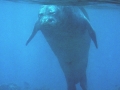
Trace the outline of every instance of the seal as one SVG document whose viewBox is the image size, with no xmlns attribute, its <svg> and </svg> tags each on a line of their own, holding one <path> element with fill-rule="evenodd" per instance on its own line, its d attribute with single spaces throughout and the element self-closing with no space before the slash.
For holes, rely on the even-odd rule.
<svg viewBox="0 0 120 90">
<path fill-rule="evenodd" d="M 41 30 L 41 31 L 43 34 L 54 53 L 57 57 L 61 67 L 63 71 L 66 78 L 67 86 L 68 86 L 68 90 L 76 90 L 75 84 L 79 83 L 80 81 L 80 85 L 83 90 L 87 90 L 87 83 L 86 72 L 88 60 L 88 55 L 90 46 L 91 38 L 94 43 L 96 47 L 97 48 L 98 48 L 95 31 L 94 31 L 89 22 L 87 18 L 81 12 L 80 8 L 76 6 L 64 6 L 48 5 L 44 5 L 42 6 L 41 7 L 38 16 L 38 20 L 35 24 L 33 31 L 29 39 L 27 40 L 26 45 L 30 42 L 37 32 L 37 31 Z"/>
</svg>

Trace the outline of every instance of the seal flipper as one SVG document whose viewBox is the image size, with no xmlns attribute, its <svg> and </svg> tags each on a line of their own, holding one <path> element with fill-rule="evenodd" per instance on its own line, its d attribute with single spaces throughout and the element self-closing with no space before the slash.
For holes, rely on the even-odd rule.
<svg viewBox="0 0 120 90">
<path fill-rule="evenodd" d="M 88 32 L 95 45 L 97 49 L 98 47 L 96 36 L 95 32 L 90 26 L 90 29 L 88 29 Z"/>
<path fill-rule="evenodd" d="M 91 28 L 87 30 L 89 31 L 88 32 L 96 47 L 97 48 L 98 48 L 98 44 L 97 43 L 95 31 Z M 89 20 L 89 17 L 87 12 L 83 7 L 79 7 L 79 8 L 88 20 Z M 90 27 L 91 27 L 91 26 L 90 25 Z"/>
<path fill-rule="evenodd" d="M 79 7 L 79 8 L 88 20 L 89 20 L 89 16 L 87 12 L 83 7 Z"/>
<path fill-rule="evenodd" d="M 96 36 L 95 31 L 93 29 L 89 29 L 88 32 L 95 45 L 96 47 L 97 49 L 98 47 Z"/>
<path fill-rule="evenodd" d="M 35 24 L 33 31 L 31 35 L 28 40 L 27 39 L 26 46 L 28 45 L 28 44 L 36 34 L 39 29 L 38 25 L 39 27 L 39 23 L 38 20 Z"/>
</svg>

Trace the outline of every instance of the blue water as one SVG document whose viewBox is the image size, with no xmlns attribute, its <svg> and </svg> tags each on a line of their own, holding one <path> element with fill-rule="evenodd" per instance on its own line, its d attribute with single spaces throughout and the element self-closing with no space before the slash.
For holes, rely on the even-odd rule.
<svg viewBox="0 0 120 90">
<path fill-rule="evenodd" d="M 60 67 L 60 66 L 56 57 L 49 46 L 41 32 L 38 32 L 37 34 L 27 47 L 25 44 L 31 33 L 33 29 L 35 23 L 38 18 L 38 12 L 40 5 L 30 4 L 24 3 L 4 2 L 0 1 L 0 85 L 5 84 L 14 83 L 21 87 L 23 87 L 24 82 L 28 82 L 30 86 L 30 90 L 34 90 L 34 88 L 39 88 L 44 87 L 48 90 L 48 88 L 51 90 L 66 90 L 66 81 L 63 72 Z M 96 33 L 99 47 L 100 48 L 96 49 L 93 43 L 94 42 L 91 42 L 91 46 L 89 54 L 89 59 L 87 72 L 88 84 L 88 90 L 117 90 L 120 86 L 120 6 L 118 9 L 106 8 L 86 8 L 90 18 L 90 22 Z M 81 90 L 79 86 L 79 84 L 77 84 L 77 90 Z"/>
</svg>

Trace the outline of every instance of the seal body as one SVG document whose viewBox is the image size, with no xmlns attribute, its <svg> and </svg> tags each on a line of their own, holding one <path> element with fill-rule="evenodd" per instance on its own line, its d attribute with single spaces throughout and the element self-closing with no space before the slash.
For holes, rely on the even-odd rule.
<svg viewBox="0 0 120 90">
<path fill-rule="evenodd" d="M 28 40 L 26 44 L 27 45 L 35 35 L 38 30 L 41 30 L 43 34 L 50 46 L 54 53 L 57 57 L 61 67 L 63 71 L 66 78 L 67 83 L 68 87 L 68 90 L 76 90 L 75 84 L 80 82 L 81 87 L 83 90 L 87 90 L 87 86 L 86 71 L 88 60 L 88 56 L 91 39 L 93 40 L 97 48 L 97 46 L 96 37 L 94 32 L 88 21 L 84 15 L 81 12 L 79 8 L 80 7 L 73 6 L 75 7 L 67 6 L 57 6 L 53 5 L 47 6 L 49 5 L 43 5 L 45 6 L 41 6 L 38 16 L 39 19 L 38 20 L 36 23 L 32 34 Z"/>
</svg>

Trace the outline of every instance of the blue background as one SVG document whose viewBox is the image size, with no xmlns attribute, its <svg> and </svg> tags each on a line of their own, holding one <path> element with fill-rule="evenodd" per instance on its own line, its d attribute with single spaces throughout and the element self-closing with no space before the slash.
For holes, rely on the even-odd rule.
<svg viewBox="0 0 120 90">
<path fill-rule="evenodd" d="M 13 83 L 17 84 L 19 86 L 23 87 L 23 82 L 28 82 L 30 85 L 30 90 L 32 90 L 35 88 L 39 88 L 43 87 L 48 88 L 51 90 L 66 90 L 66 83 L 64 75 L 62 70 L 61 69 L 57 59 L 41 32 L 39 31 L 34 38 L 29 44 L 28 46 L 24 46 L 31 33 L 33 29 L 35 23 L 38 18 L 38 12 L 40 5 L 37 4 L 19 3 L 0 1 L 0 85 L 4 84 Z M 96 33 L 99 47 L 100 48 L 96 49 L 92 41 L 91 43 L 91 47 L 89 53 L 89 59 L 87 72 L 88 84 L 88 90 L 117 90 L 120 86 L 120 7 L 116 8 L 110 8 L 112 7 L 106 8 L 107 7 L 102 8 L 96 7 L 88 7 L 90 8 L 86 8 L 90 18 L 90 22 Z M 77 84 L 77 90 L 80 90 L 79 84 Z"/>
</svg>

